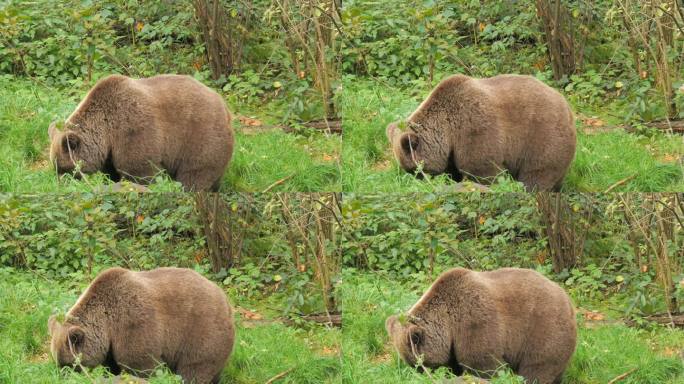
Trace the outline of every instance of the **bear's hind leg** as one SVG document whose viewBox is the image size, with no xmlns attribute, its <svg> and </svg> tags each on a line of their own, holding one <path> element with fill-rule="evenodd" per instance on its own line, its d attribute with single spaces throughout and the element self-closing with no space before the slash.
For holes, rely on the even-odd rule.
<svg viewBox="0 0 684 384">
<path fill-rule="evenodd" d="M 556 366 L 550 365 L 546 361 L 541 363 L 532 364 L 526 363 L 521 365 L 519 369 L 516 373 L 519 375 L 524 377 L 527 383 L 534 384 L 556 384 L 561 382 L 562 374 Z"/>
<path fill-rule="evenodd" d="M 559 181 L 556 171 L 540 169 L 542 170 L 525 171 L 521 171 L 517 180 L 523 183 L 527 192 L 559 191 L 563 179 Z"/>
<path fill-rule="evenodd" d="M 188 170 L 179 170 L 175 179 L 183 185 L 186 190 L 191 191 L 212 191 L 217 192 L 220 185 L 220 181 L 222 176 L 221 172 L 215 169 L 205 168 L 200 170 L 196 169 Z"/>
<path fill-rule="evenodd" d="M 219 382 L 221 372 L 216 373 L 216 365 L 211 363 L 201 362 L 202 363 L 188 364 L 182 364 L 178 366 L 175 373 L 182 377 L 184 383 L 201 384 L 213 384 Z"/>
</svg>

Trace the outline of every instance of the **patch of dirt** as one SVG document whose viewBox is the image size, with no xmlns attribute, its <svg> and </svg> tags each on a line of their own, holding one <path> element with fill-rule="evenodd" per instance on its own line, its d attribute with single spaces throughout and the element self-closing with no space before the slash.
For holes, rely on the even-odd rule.
<svg viewBox="0 0 684 384">
<path fill-rule="evenodd" d="M 373 357 L 371 361 L 372 361 L 373 364 L 381 364 L 386 363 L 392 360 L 393 358 L 392 353 L 394 352 L 390 351 L 386 351 L 382 353 Z"/>
<path fill-rule="evenodd" d="M 391 160 L 386 159 L 375 163 L 374 165 L 373 163 L 372 169 L 376 171 L 384 171 L 390 169 L 392 164 Z"/>
<path fill-rule="evenodd" d="M 28 358 L 29 362 L 34 363 L 42 363 L 50 361 L 51 357 L 49 352 L 50 348 L 50 339 L 48 338 L 43 344 L 39 352 L 39 353 L 32 355 Z"/>
<path fill-rule="evenodd" d="M 38 160 L 34 162 L 29 165 L 29 169 L 33 171 L 36 171 L 50 168 L 51 166 L 49 159 L 49 155 L 46 154 L 45 156 L 41 156 Z"/>
<path fill-rule="evenodd" d="M 49 353 L 45 352 L 41 352 L 41 353 L 30 356 L 28 360 L 32 363 L 43 363 L 49 361 L 51 357 Z"/>
<path fill-rule="evenodd" d="M 667 357 L 672 357 L 677 355 L 681 355 L 684 351 L 673 347 L 666 347 L 661 351 L 662 355 L 663 355 Z"/>
</svg>

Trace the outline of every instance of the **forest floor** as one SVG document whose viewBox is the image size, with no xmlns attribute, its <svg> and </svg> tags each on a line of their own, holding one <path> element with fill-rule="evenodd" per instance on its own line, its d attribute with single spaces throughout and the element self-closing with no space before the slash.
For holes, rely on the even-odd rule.
<svg viewBox="0 0 684 384">
<path fill-rule="evenodd" d="M 340 162 L 341 136 L 310 130 L 299 133 L 286 133 L 280 129 L 263 130 L 255 133 L 254 125 L 278 125 L 283 106 L 274 102 L 260 106 L 257 111 L 254 106 L 232 105 L 228 106 L 234 116 L 233 125 L 236 132 L 236 143 L 233 156 L 222 182 L 221 191 L 259 192 L 269 188 L 274 191 L 341 191 Z M 47 128 L 51 122 L 68 117 L 89 89 L 66 90 L 48 87 L 34 82 L 5 75 L 0 77 L 0 150 L 3 155 L 0 159 L 0 191 L 24 192 L 85 191 L 92 189 L 92 185 L 107 182 L 104 177 L 93 177 L 87 182 L 64 179 L 59 183 L 49 161 L 49 143 Z"/>
<path fill-rule="evenodd" d="M 429 284 L 420 282 L 402 283 L 382 275 L 348 269 L 343 272 L 344 283 L 341 290 L 341 300 L 343 304 L 343 356 L 342 381 L 349 384 L 362 382 L 383 383 L 433 383 L 450 376 L 443 368 L 428 375 L 421 373 L 401 361 L 388 339 L 384 324 L 387 317 L 406 310 L 417 301 Z M 563 384 L 604 384 L 621 375 L 626 374 L 619 384 L 667 384 L 684 383 L 684 368 L 680 354 L 684 347 L 684 330 L 674 330 L 659 326 L 648 330 L 626 327 L 622 321 L 607 314 L 596 315 L 598 309 L 573 298 L 578 309 L 579 335 L 576 352 L 564 376 Z M 521 378 L 502 370 L 492 383 L 522 383 Z"/>
<path fill-rule="evenodd" d="M 339 383 L 341 331 L 314 324 L 305 324 L 298 328 L 285 325 L 276 318 L 278 313 L 273 308 L 284 305 L 265 298 L 257 300 L 246 300 L 239 297 L 229 297 L 236 311 L 237 336 L 233 352 L 222 375 L 222 382 L 245 384 L 265 383 L 272 378 L 279 375 L 278 383 Z M 51 281 L 40 275 L 18 271 L 8 268 L 0 268 L 0 384 L 21 383 L 91 383 L 107 374 L 101 367 L 86 374 L 64 368 L 60 371 L 50 356 L 47 320 L 54 310 L 66 311 L 76 300 L 81 291 L 88 285 L 85 281 Z M 160 367 L 151 378 L 150 383 L 181 383 L 179 378 Z"/>
<path fill-rule="evenodd" d="M 578 144 L 575 158 L 562 188 L 563 192 L 574 191 L 599 192 L 610 189 L 616 191 L 665 191 L 684 190 L 684 135 L 668 134 L 653 130 L 646 130 L 640 134 L 630 133 L 621 128 L 610 128 L 619 125 L 620 111 L 613 105 L 594 107 L 572 105 L 578 120 Z M 342 153 L 343 164 L 342 181 L 343 190 L 357 192 L 430 191 L 436 188 L 447 190 L 454 182 L 445 176 L 420 181 L 401 170 L 394 159 L 385 132 L 387 124 L 408 117 L 429 93 L 429 89 L 418 89 L 413 92 L 398 89 L 380 81 L 357 78 L 344 80 L 344 91 L 341 98 L 341 108 L 344 118 L 344 139 Z M 502 175 L 493 187 L 494 192 L 523 191 L 522 185 L 511 180 L 510 176 Z"/>
</svg>

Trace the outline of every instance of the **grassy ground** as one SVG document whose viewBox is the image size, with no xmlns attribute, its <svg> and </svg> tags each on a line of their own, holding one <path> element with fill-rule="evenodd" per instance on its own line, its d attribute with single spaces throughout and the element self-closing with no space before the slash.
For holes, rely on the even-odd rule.
<svg viewBox="0 0 684 384">
<path fill-rule="evenodd" d="M 397 90 L 379 81 L 347 78 L 344 82 L 344 92 L 341 99 L 341 107 L 344 117 L 343 164 L 342 180 L 343 190 L 355 192 L 422 191 L 445 188 L 453 182 L 444 177 L 435 178 L 427 182 L 418 180 L 402 171 L 393 159 L 385 133 L 386 124 L 407 117 L 429 93 L 430 88 L 418 89 L 413 92 Z M 680 135 L 669 136 L 658 132 L 651 132 L 647 135 L 630 134 L 621 129 L 600 132 L 592 127 L 584 127 L 580 121 L 578 128 L 578 145 L 575 159 L 565 180 L 563 191 L 603 191 L 620 182 L 613 190 L 618 191 L 684 191 L 684 138 Z M 494 188 L 500 191 L 521 190 L 520 186 L 516 187 L 506 177 L 503 184 Z M 606 116 L 597 115 L 609 125 L 617 120 L 606 112 Z M 584 109 L 574 106 L 575 113 L 581 117 Z M 595 116 L 592 110 L 587 116 Z"/>
<path fill-rule="evenodd" d="M 269 311 L 265 306 L 273 307 L 274 303 L 265 304 L 265 301 L 246 301 L 237 297 L 231 297 L 231 301 L 236 309 L 237 338 L 233 353 L 222 375 L 222 382 L 239 383 L 263 383 L 281 373 L 288 371 L 277 383 L 328 383 L 339 382 L 339 345 L 340 331 L 312 325 L 305 329 L 289 327 L 275 321 L 268 321 Z M 5 268 L 0 270 L 0 384 L 23 383 L 93 383 L 92 379 L 106 375 L 102 369 L 85 373 L 76 373 L 69 369 L 59 370 L 49 355 L 49 337 L 47 331 L 47 320 L 54 309 L 65 310 L 71 307 L 87 282 L 63 282 L 49 281 L 40 276 Z M 180 383 L 179 378 L 160 367 L 152 379 L 151 383 Z M 260 321 L 252 320 L 256 312 L 264 317 Z"/>
<path fill-rule="evenodd" d="M 0 191 L 35 192 L 67 191 L 92 189 L 92 185 L 105 182 L 104 178 L 94 177 L 88 183 L 75 181 L 57 182 L 56 176 L 48 161 L 48 143 L 47 128 L 51 121 L 68 117 L 83 96 L 87 93 L 87 88 L 70 91 L 53 89 L 25 80 L 6 76 L 0 78 L 0 150 L 3 154 L 0 160 Z M 287 134 L 278 129 L 257 133 L 248 133 L 242 129 L 239 119 L 235 119 L 236 143 L 234 154 L 221 186 L 221 191 L 261 191 L 279 181 L 271 190 L 278 191 L 341 191 L 339 163 L 341 139 L 338 135 L 327 135 L 316 132 L 305 135 Z M 240 105 L 230 105 L 232 113 L 258 119 L 265 124 L 275 124 L 277 112 L 269 109 L 280 108 L 274 104 L 262 106 L 261 115 L 247 114 Z"/>
<path fill-rule="evenodd" d="M 362 273 L 349 269 L 343 273 L 344 281 L 341 297 L 343 305 L 343 360 L 342 383 L 370 382 L 375 383 L 434 383 L 435 378 L 447 377 L 448 373 L 444 371 L 432 372 L 432 378 L 404 364 L 389 342 L 384 326 L 386 317 L 406 310 L 416 302 L 429 283 L 414 282 L 411 286 L 376 274 Z M 563 384 L 603 384 L 626 372 L 632 372 L 619 383 L 624 384 L 643 384 L 684 383 L 684 368 L 678 352 L 684 348 L 684 331 L 659 328 L 653 331 L 646 331 L 629 328 L 616 321 L 591 322 L 578 315 L 580 326 L 578 345 L 570 365 L 565 374 Z M 520 379 L 509 373 L 501 372 L 494 383 L 518 383 Z"/>
</svg>

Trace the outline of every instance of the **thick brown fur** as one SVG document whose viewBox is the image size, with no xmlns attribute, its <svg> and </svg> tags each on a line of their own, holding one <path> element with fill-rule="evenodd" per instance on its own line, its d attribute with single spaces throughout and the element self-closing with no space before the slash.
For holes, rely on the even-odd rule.
<svg viewBox="0 0 684 384">
<path fill-rule="evenodd" d="M 423 296 L 409 311 L 403 323 L 394 315 L 386 320 L 386 328 L 394 345 L 403 359 L 411 365 L 416 365 L 421 357 L 424 367 L 450 366 L 457 374 L 468 372 L 486 377 L 505 363 L 530 383 L 544 384 L 560 383 L 562 375 L 575 349 L 577 333 L 575 315 L 570 299 L 563 289 L 537 272 L 525 269 L 506 268 L 488 272 L 477 272 L 460 268 L 456 268 L 443 273 Z"/>
<path fill-rule="evenodd" d="M 80 163 L 80 171 L 85 174 L 103 171 L 116 181 L 123 177 L 139 183 L 148 183 L 157 172 L 163 170 L 189 190 L 217 190 L 225 170 L 232 156 L 234 140 L 230 114 L 220 96 L 215 92 L 189 76 L 171 75 L 162 75 L 149 78 L 134 79 L 119 75 L 111 75 L 101 80 L 94 86 L 65 123 L 63 130 L 56 130 L 54 122 L 48 129 L 51 142 L 50 158 L 60 174 L 75 171 L 75 163 Z"/>
<path fill-rule="evenodd" d="M 528 190 L 542 191 L 559 189 L 574 157 L 576 144 L 576 135 L 572 111 L 562 95 L 533 77 L 516 75 L 502 75 L 490 78 L 476 79 L 461 75 L 454 75 L 442 81 L 408 119 L 404 131 L 400 130 L 397 123 L 389 124 L 386 133 L 401 167 L 410 172 L 415 172 L 421 163 L 425 173 L 434 175 L 447 173 L 459 182 L 465 175 L 483 183 L 490 183 L 497 174 L 507 171 L 517 180 L 523 183 Z"/>
<path fill-rule="evenodd" d="M 53 315 L 48 322 L 51 338 L 51 353 L 60 366 L 75 366 L 76 356 L 80 356 L 80 364 L 85 367 L 106 366 L 115 374 L 125 371 L 146 378 L 159 364 L 164 363 L 175 373 L 180 375 L 186 383 L 217 383 L 223 368 L 232 351 L 235 338 L 233 311 L 222 289 L 191 269 L 161 268 L 149 271 L 135 272 L 120 268 L 112 268 L 101 273 L 90 285 L 66 315 L 62 324 Z"/>
</svg>

